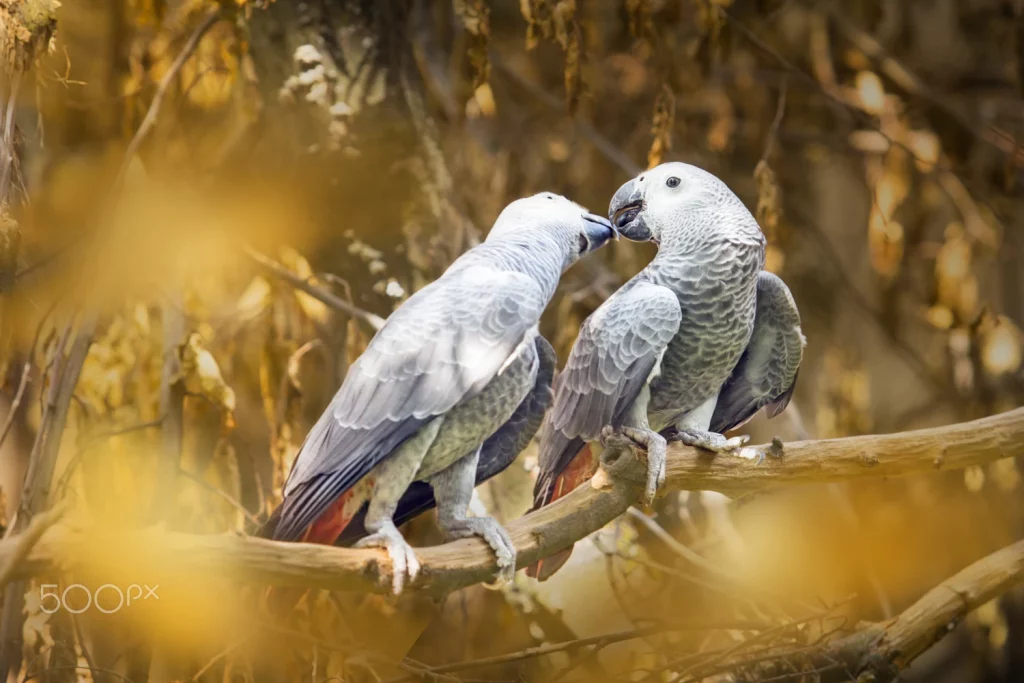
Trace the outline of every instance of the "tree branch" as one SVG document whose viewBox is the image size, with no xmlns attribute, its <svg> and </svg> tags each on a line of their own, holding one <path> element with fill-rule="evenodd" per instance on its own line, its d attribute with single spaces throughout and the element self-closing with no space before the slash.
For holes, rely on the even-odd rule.
<svg viewBox="0 0 1024 683">
<path fill-rule="evenodd" d="M 847 663 L 847 669 L 855 675 L 869 674 L 870 679 L 881 683 L 895 680 L 910 663 L 951 632 L 968 613 L 1024 582 L 1024 541 L 1019 541 L 972 564 L 930 590 L 916 602 L 891 621 L 873 624 L 853 634 L 832 642 L 827 649 L 830 657 Z"/>
<path fill-rule="evenodd" d="M 390 584 L 388 565 L 384 551 L 277 542 L 262 539 L 224 535 L 195 535 L 149 530 L 128 534 L 98 536 L 63 524 L 50 529 L 14 571 L 16 577 L 31 576 L 55 568 L 124 571 L 125 556 L 133 557 L 135 574 L 163 576 L 180 572 L 211 572 L 249 582 L 312 588 L 386 592 Z M 1024 412 L 1024 408 L 966 423 L 897 434 L 796 442 L 786 445 L 783 458 L 770 459 L 760 466 L 740 458 L 714 457 L 687 446 L 670 446 L 665 490 L 716 490 L 733 496 L 798 484 L 822 483 L 958 469 L 1024 453 Z M 600 473 L 591 482 L 551 505 L 511 522 L 507 528 L 518 550 L 518 566 L 525 566 L 571 545 L 625 512 L 639 498 L 643 466 L 639 458 L 619 457 L 615 479 Z M 413 587 L 436 596 L 494 578 L 495 562 L 492 551 L 480 540 L 468 539 L 417 550 L 423 569 Z M 13 554 L 18 538 L 0 541 L 0 565 Z M 131 548 L 133 553 L 103 552 L 98 546 Z"/>
<path fill-rule="evenodd" d="M 244 247 L 243 250 L 247 257 L 267 273 L 287 283 L 337 311 L 351 316 L 362 321 L 375 330 L 379 330 L 384 325 L 384 320 L 378 316 L 363 310 L 325 290 L 311 284 L 306 280 L 296 275 L 283 266 L 279 264 L 250 247 Z"/>
</svg>

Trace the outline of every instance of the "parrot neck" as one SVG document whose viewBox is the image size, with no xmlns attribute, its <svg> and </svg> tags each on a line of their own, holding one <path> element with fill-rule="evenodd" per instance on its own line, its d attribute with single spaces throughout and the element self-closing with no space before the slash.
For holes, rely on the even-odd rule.
<svg viewBox="0 0 1024 683">
<path fill-rule="evenodd" d="M 765 255 L 765 238 L 753 217 L 744 208 L 742 212 L 730 216 L 719 213 L 709 213 L 706 217 L 692 213 L 687 216 L 688 221 L 678 223 L 663 231 L 658 253 L 645 270 L 652 280 L 668 285 L 674 282 L 693 279 L 695 273 L 706 271 L 709 265 L 731 261 L 737 264 L 757 264 L 752 273 L 763 268 Z"/>
<path fill-rule="evenodd" d="M 473 248 L 459 259 L 467 265 L 481 265 L 502 271 L 523 273 L 538 282 L 549 299 L 553 296 L 566 261 L 565 250 L 556 240 L 541 232 L 525 230 L 487 241 Z"/>
<path fill-rule="evenodd" d="M 690 210 L 670 216 L 658 232 L 660 239 L 659 252 L 650 265 L 660 268 L 671 268 L 683 258 L 690 263 L 759 254 L 762 259 L 765 246 L 765 238 L 754 218 L 737 198 L 734 206 L 729 206 L 727 211 L 722 205 L 698 210 Z"/>
</svg>

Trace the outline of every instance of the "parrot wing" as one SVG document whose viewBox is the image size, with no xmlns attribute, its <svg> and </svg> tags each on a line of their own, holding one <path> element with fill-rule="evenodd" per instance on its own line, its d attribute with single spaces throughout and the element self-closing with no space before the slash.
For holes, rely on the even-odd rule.
<svg viewBox="0 0 1024 683">
<path fill-rule="evenodd" d="M 596 439 L 605 425 L 617 426 L 654 372 L 668 344 L 678 331 L 681 318 L 680 302 L 671 290 L 645 280 L 637 280 L 622 288 L 597 309 L 584 323 L 565 366 L 556 383 L 554 403 L 543 430 L 539 461 L 540 472 L 535 488 L 535 509 L 549 502 L 554 481 L 571 463 L 586 441 Z"/>
<path fill-rule="evenodd" d="M 554 350 L 546 339 L 539 335 L 535 340 L 539 363 L 535 384 L 508 421 L 483 443 L 477 469 L 475 485 L 479 485 L 506 469 L 527 446 L 539 429 L 552 397 L 551 387 L 557 361 Z M 399 526 L 422 513 L 435 507 L 436 503 L 431 486 L 424 482 L 414 482 L 399 502 L 394 518 L 395 525 Z M 344 530 L 337 541 L 338 545 L 350 545 L 366 534 L 363 522 L 365 506 Z"/>
<path fill-rule="evenodd" d="M 720 393 L 710 425 L 712 431 L 722 433 L 740 426 L 751 418 L 763 407 L 768 406 L 768 417 L 774 417 L 786 408 L 794 390 L 804 347 L 806 342 L 801 330 L 799 313 L 791 293 L 783 281 L 773 274 L 763 271 L 758 276 L 754 329 L 747 347 Z"/>
</svg>

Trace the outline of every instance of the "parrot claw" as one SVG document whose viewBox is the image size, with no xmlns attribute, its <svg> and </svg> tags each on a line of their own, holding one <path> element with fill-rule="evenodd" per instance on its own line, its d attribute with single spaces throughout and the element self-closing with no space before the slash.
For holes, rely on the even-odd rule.
<svg viewBox="0 0 1024 683">
<path fill-rule="evenodd" d="M 495 553 L 498 567 L 497 582 L 502 583 L 513 581 L 516 568 L 516 558 L 517 550 L 506 530 L 497 520 L 491 517 L 469 517 L 450 524 L 444 531 L 447 539 L 452 540 L 463 538 L 478 537 L 485 541 Z"/>
<path fill-rule="evenodd" d="M 406 579 L 411 583 L 417 576 L 420 570 L 420 564 L 413 549 L 404 538 L 394 525 L 391 523 L 384 526 L 378 531 L 358 541 L 354 547 L 361 548 L 384 548 L 389 556 L 392 566 L 392 591 L 396 596 L 402 592 Z"/>
<path fill-rule="evenodd" d="M 648 429 L 628 427 L 623 427 L 616 433 L 610 426 L 606 426 L 601 432 L 601 442 L 606 447 L 618 447 L 639 448 L 647 451 L 647 467 L 644 496 L 645 502 L 648 506 L 652 504 L 660 487 L 664 484 L 666 477 L 666 440 L 658 434 Z"/>
<path fill-rule="evenodd" d="M 744 458 L 750 460 L 756 460 L 759 465 L 764 459 L 764 454 L 753 448 L 744 448 L 751 438 L 747 435 L 741 435 L 729 438 L 719 433 L 691 428 L 686 429 L 677 429 L 673 434 L 673 440 L 677 440 L 683 444 L 721 454 Z"/>
</svg>

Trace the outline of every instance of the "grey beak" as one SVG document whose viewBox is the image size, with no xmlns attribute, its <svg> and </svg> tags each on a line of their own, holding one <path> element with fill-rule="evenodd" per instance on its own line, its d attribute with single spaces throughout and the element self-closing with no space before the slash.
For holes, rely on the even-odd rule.
<svg viewBox="0 0 1024 683">
<path fill-rule="evenodd" d="M 594 214 L 586 213 L 582 215 L 584 232 L 587 242 L 587 247 L 586 252 L 590 252 L 599 248 L 612 239 L 618 237 L 618 233 L 614 228 L 609 220 Z"/>
<path fill-rule="evenodd" d="M 621 186 L 614 195 L 609 206 L 609 217 L 620 234 L 628 239 L 635 241 L 647 241 L 651 239 L 652 233 L 645 223 L 643 214 L 644 204 L 644 198 L 642 188 L 636 178 L 632 179 Z"/>
</svg>

